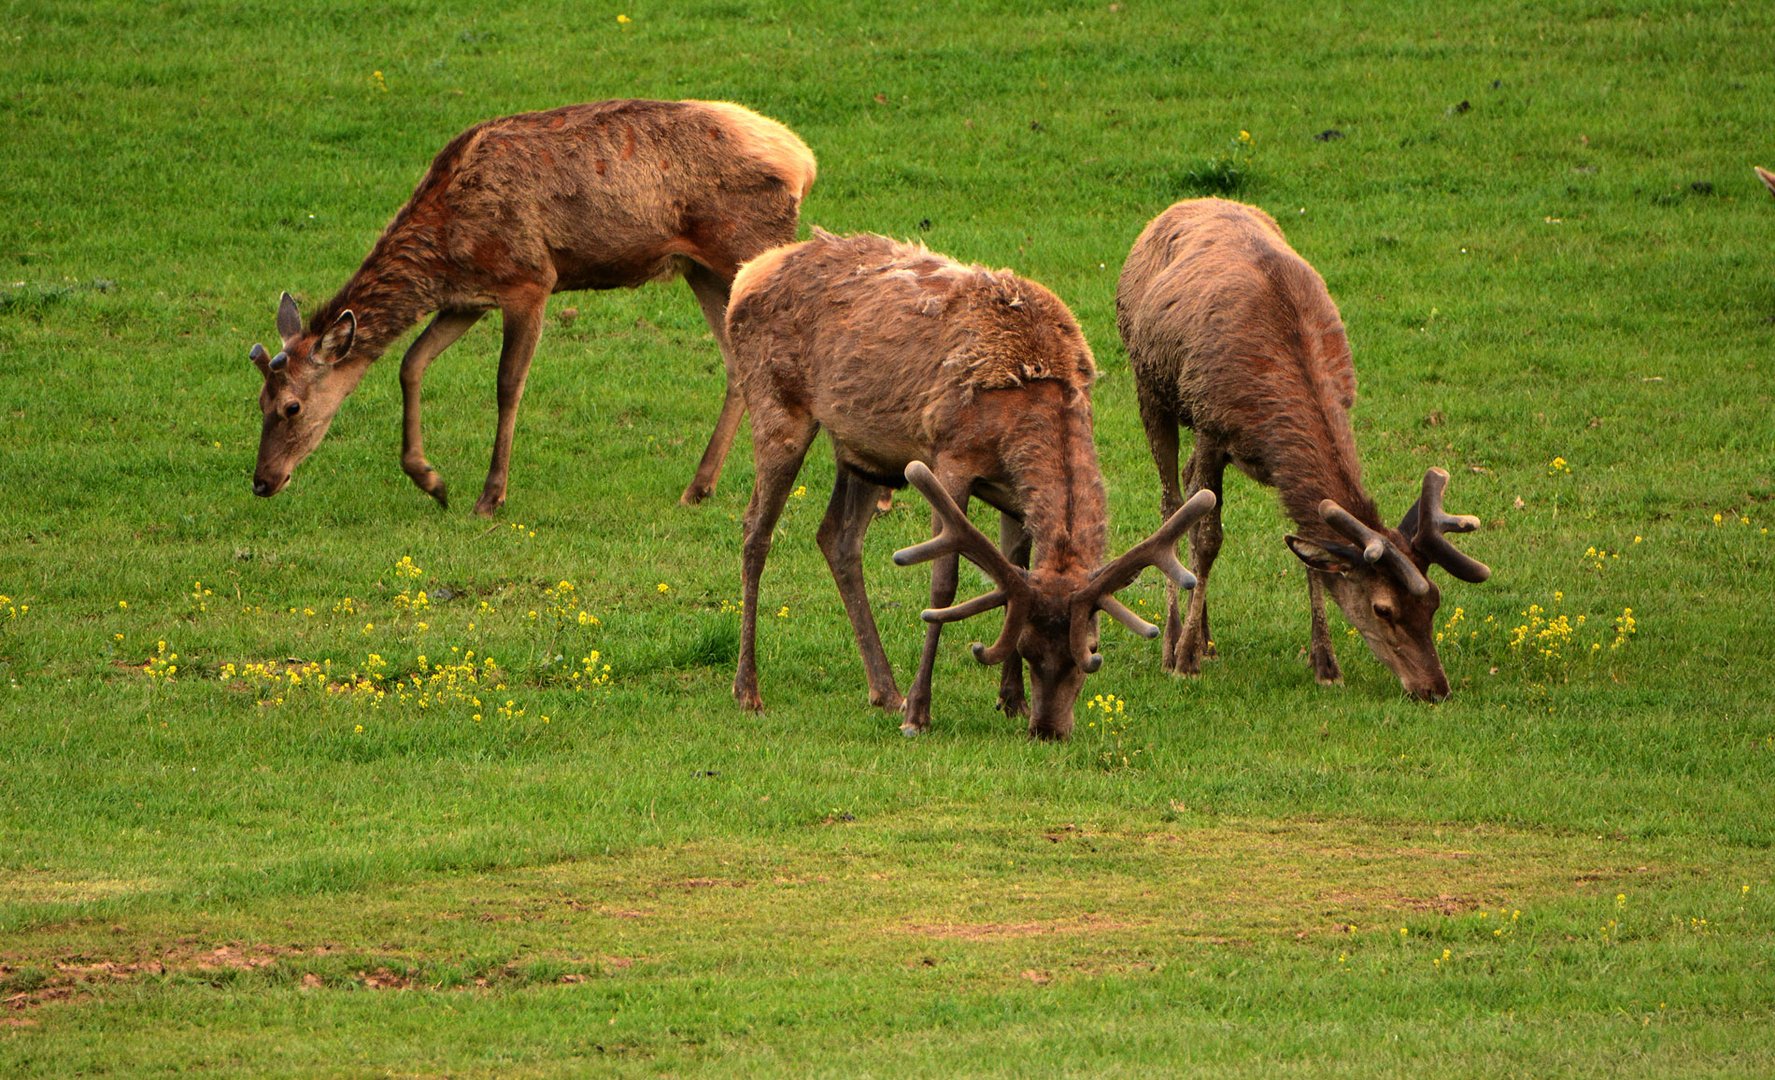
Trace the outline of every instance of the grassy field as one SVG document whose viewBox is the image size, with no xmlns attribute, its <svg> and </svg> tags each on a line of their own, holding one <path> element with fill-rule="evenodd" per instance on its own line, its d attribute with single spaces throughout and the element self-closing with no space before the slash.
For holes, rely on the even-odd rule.
<svg viewBox="0 0 1775 1080">
<path fill-rule="evenodd" d="M 0 29 L 0 907 L 0 1073 L 499 1074 L 1755 1075 L 1775 1073 L 1775 722 L 1768 598 L 1775 589 L 1775 205 L 1749 168 L 1774 164 L 1775 7 L 1754 3 L 1273 4 L 1254 14 L 1125 0 L 1033 14 L 1022 4 L 522 6 L 184 3 L 6 3 Z M 342 283 L 442 144 L 480 117 L 623 95 L 736 99 L 794 126 L 822 160 L 803 222 L 887 233 L 1042 280 L 1072 305 L 1098 355 L 1097 428 L 1118 551 L 1154 527 L 1159 499 L 1113 317 L 1114 277 L 1143 223 L 1178 197 L 1225 193 L 1271 210 L 1341 303 L 1362 383 L 1355 418 L 1369 485 L 1386 514 L 1401 513 L 1430 464 L 1455 473 L 1447 504 L 1486 522 L 1463 546 L 1497 570 L 1486 586 L 1445 585 L 1443 653 L 1455 696 L 1417 705 L 1333 616 L 1348 684 L 1318 689 L 1307 671 L 1305 590 L 1272 493 L 1229 477 L 1226 548 L 1214 579 L 1219 662 L 1188 683 L 1160 673 L 1157 647 L 1111 627 L 1072 742 L 1039 746 L 993 709 L 997 678 L 966 656 L 971 626 L 945 637 L 931 736 L 909 742 L 876 710 L 814 534 L 832 474 L 829 453 L 813 452 L 764 579 L 759 717 L 733 706 L 739 523 L 752 478 L 745 435 L 707 505 L 678 507 L 722 391 L 716 347 L 684 287 L 555 298 L 521 413 L 508 506 L 495 524 L 434 505 L 399 471 L 398 349 L 374 369 L 284 495 L 250 495 L 260 379 L 245 358 L 287 288 L 310 309 Z M 477 490 L 492 438 L 497 319 L 486 320 L 431 369 L 426 449 L 459 494 Z M 913 496 L 873 527 L 865 559 L 887 649 L 909 681 L 928 576 L 887 559 L 929 528 Z M 1152 572 L 1125 595 L 1152 612 L 1164 595 Z"/>
</svg>

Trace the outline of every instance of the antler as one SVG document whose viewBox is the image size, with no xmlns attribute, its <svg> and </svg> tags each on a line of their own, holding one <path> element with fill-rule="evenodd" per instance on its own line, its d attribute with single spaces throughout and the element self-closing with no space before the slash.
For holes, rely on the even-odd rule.
<svg viewBox="0 0 1775 1080">
<path fill-rule="evenodd" d="M 1334 500 L 1325 498 L 1319 505 L 1319 515 L 1327 524 L 1360 547 L 1362 560 L 1370 564 L 1385 562 L 1413 596 L 1424 596 L 1429 590 L 1429 582 L 1406 555 L 1379 533 L 1363 523 Z"/>
<path fill-rule="evenodd" d="M 1028 614 L 1028 573 L 1014 564 L 972 523 L 923 462 L 912 461 L 905 470 L 906 479 L 926 497 L 938 517 L 941 529 L 933 539 L 895 552 L 893 562 L 904 567 L 949 554 L 964 556 L 994 580 L 998 588 L 980 597 L 946 608 L 925 610 L 921 616 L 925 621 L 940 624 L 958 621 L 1004 605 L 1007 609 L 1003 628 L 997 641 L 989 648 L 975 642 L 970 647 L 976 659 L 983 664 L 998 664 L 1008 658 Z"/>
<path fill-rule="evenodd" d="M 1489 567 L 1460 551 L 1444 536 L 1445 532 L 1470 533 L 1480 526 L 1480 518 L 1469 515 L 1450 515 L 1443 510 L 1442 498 L 1450 478 L 1447 470 L 1433 466 L 1425 473 L 1420 498 L 1404 516 L 1399 530 L 1429 563 L 1441 566 L 1456 578 L 1471 583 L 1485 582 L 1492 573 Z"/>
<path fill-rule="evenodd" d="M 1176 543 L 1187 528 L 1215 507 L 1218 500 L 1212 491 L 1204 489 L 1198 492 L 1172 515 L 1151 535 L 1093 573 L 1087 583 L 1073 596 L 1072 649 L 1076 663 L 1088 673 L 1096 671 L 1102 661 L 1101 655 L 1090 651 L 1088 643 L 1090 616 L 1095 610 L 1102 610 L 1131 631 L 1148 639 L 1159 636 L 1159 628 L 1143 619 L 1113 597 L 1113 593 L 1130 585 L 1147 566 L 1156 566 L 1182 590 L 1194 589 L 1196 578 L 1176 558 Z"/>
</svg>

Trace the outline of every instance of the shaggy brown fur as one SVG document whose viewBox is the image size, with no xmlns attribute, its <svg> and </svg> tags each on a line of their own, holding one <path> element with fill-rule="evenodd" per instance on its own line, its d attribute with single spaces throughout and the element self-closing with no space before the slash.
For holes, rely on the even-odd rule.
<svg viewBox="0 0 1775 1080">
<path fill-rule="evenodd" d="M 499 419 L 492 467 L 476 510 L 490 514 L 504 499 L 514 416 L 549 294 L 563 290 L 626 288 L 683 275 L 693 289 L 718 340 L 724 343 L 725 304 L 731 279 L 743 261 L 794 236 L 800 203 L 816 176 L 814 156 L 786 127 L 734 104 L 720 102 L 608 101 L 501 118 L 473 126 L 448 143 L 353 277 L 301 327 L 279 315 L 286 364 L 267 371 L 262 403 L 266 417 L 254 490 L 266 496 L 282 488 L 296 464 L 318 444 L 339 405 L 385 348 L 427 312 L 439 313 L 403 359 L 405 439 L 402 465 L 419 486 L 443 502 L 444 485 L 422 454 L 419 426 L 419 388 L 425 367 L 487 311 L 499 307 L 506 322 L 499 377 Z M 719 423 L 684 501 L 697 502 L 711 490 L 744 408 L 739 394 L 730 386 Z"/>
<path fill-rule="evenodd" d="M 1441 698 L 1449 689 L 1432 637 L 1438 591 L 1421 574 L 1444 553 L 1428 539 L 1431 531 L 1472 526 L 1439 513 L 1440 483 L 1436 486 L 1437 524 L 1419 540 L 1415 506 L 1410 530 L 1385 527 L 1363 486 L 1349 416 L 1357 386 L 1343 323 L 1320 275 L 1288 245 L 1275 221 L 1260 209 L 1212 198 L 1177 203 L 1153 220 L 1136 241 L 1121 274 L 1117 298 L 1118 321 L 1135 376 L 1142 417 L 1164 490 L 1163 507 L 1168 515 L 1185 497 L 1177 469 L 1179 425 L 1195 429 L 1195 448 L 1183 478 L 1189 492 L 1219 489 L 1227 462 L 1275 489 L 1300 532 L 1287 542 L 1309 566 L 1313 666 L 1321 683 L 1342 678 L 1324 621 L 1322 588 L 1329 587 L 1344 613 L 1415 697 Z M 1186 622 L 1179 622 L 1175 590 L 1168 605 L 1165 668 L 1192 675 L 1213 648 L 1208 629 L 1205 585 L 1221 539 L 1218 509 L 1197 523 L 1190 535 L 1191 565 L 1198 577 Z M 1460 575 L 1476 574 L 1478 565 L 1449 554 L 1446 565 Z M 1353 529 L 1379 542 L 1367 554 L 1351 549 Z M 1325 509 L 1328 499 L 1360 524 L 1353 527 Z"/>
<path fill-rule="evenodd" d="M 727 324 L 735 371 L 753 418 L 757 481 L 745 522 L 743 631 L 735 694 L 747 708 L 759 708 L 754 654 L 758 583 L 777 517 L 813 437 L 823 426 L 834 444 L 839 478 L 819 537 L 852 620 L 876 706 L 902 706 L 862 585 L 861 545 L 880 486 L 901 487 L 911 462 L 927 462 L 939 489 L 962 507 L 975 495 L 1001 511 L 1003 551 L 1020 563 L 1016 568 L 995 550 L 962 550 L 999 577 L 1013 608 L 999 646 L 979 652 L 1006 661 L 1000 705 L 1011 714 L 1026 709 L 1020 658 L 1031 662 L 1033 681 L 1032 733 L 1057 738 L 1071 730 L 1072 704 L 1083 676 L 1075 657 L 1095 641 L 1095 603 L 1081 615 L 1072 608 L 1101 564 L 1106 534 L 1104 493 L 1093 442 L 1089 391 L 1096 372 L 1091 353 L 1071 313 L 1049 290 L 1006 271 L 966 266 L 917 246 L 869 235 L 841 238 L 817 230 L 814 240 L 769 251 L 742 269 L 735 282 Z M 928 728 L 931 672 L 942 617 L 929 630 L 918 676 L 904 706 L 909 734 Z M 955 549 L 945 551 L 933 574 L 933 607 L 947 608 L 956 589 Z"/>
</svg>

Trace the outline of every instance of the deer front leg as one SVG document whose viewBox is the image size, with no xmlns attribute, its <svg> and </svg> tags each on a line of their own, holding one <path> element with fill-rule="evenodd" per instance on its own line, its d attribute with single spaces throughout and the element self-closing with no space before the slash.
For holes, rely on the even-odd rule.
<svg viewBox="0 0 1775 1080">
<path fill-rule="evenodd" d="M 877 486 L 866 482 L 840 463 L 831 500 L 818 533 L 818 543 L 827 560 L 839 590 L 861 654 L 870 691 L 870 705 L 898 711 L 904 703 L 896 685 L 890 664 L 883 648 L 865 589 L 862 559 L 863 539 L 874 513 Z"/>
<path fill-rule="evenodd" d="M 522 396 L 528 371 L 541 330 L 549 288 L 541 286 L 510 297 L 502 305 L 503 341 L 497 379 L 498 419 L 490 469 L 481 495 L 473 509 L 477 515 L 491 517 L 505 501 L 517 409 Z"/>
<path fill-rule="evenodd" d="M 931 622 L 927 627 L 918 670 L 906 700 L 902 732 L 908 736 L 916 736 L 928 731 L 930 724 L 933 675 L 936 654 L 942 628 L 941 624 Z M 948 607 L 953 603 L 957 589 L 959 557 L 953 553 L 939 556 L 932 561 L 931 608 L 936 609 Z M 938 481 L 965 514 L 971 492 L 971 479 L 946 476 L 940 467 L 933 471 Z M 933 536 L 942 533 L 942 518 L 933 510 L 932 519 Z"/>
<path fill-rule="evenodd" d="M 763 704 L 758 688 L 756 669 L 756 629 L 760 580 L 774 530 L 817 426 L 809 417 L 787 415 L 779 409 L 772 409 L 767 422 L 759 424 L 754 442 L 756 475 L 753 491 L 745 517 L 742 551 L 742 628 L 733 692 L 737 701 L 748 711 L 762 711 Z"/>
<path fill-rule="evenodd" d="M 1196 447 L 1188 464 L 1189 497 L 1204 489 L 1214 492 L 1217 500 L 1214 508 L 1190 526 L 1189 543 L 1190 568 L 1198 580 L 1188 600 L 1188 612 L 1167 669 L 1179 674 L 1194 675 L 1199 673 L 1201 660 L 1216 655 L 1209 629 L 1206 599 L 1208 579 L 1222 543 L 1221 506 L 1220 498 L 1226 458 L 1218 446 L 1198 433 Z M 1168 586 L 1168 604 L 1173 611 L 1178 601 L 1176 585 Z"/>
<path fill-rule="evenodd" d="M 693 478 L 681 496 L 680 503 L 689 506 L 698 504 L 713 492 L 725 460 L 745 412 L 745 401 L 736 379 L 725 333 L 725 315 L 731 287 L 731 278 L 724 278 L 699 264 L 686 273 L 686 280 L 695 295 L 714 334 L 723 359 L 726 379 L 723 403 L 713 432 Z"/>
<path fill-rule="evenodd" d="M 402 469 L 418 487 L 436 500 L 440 506 L 448 506 L 445 482 L 424 456 L 421 425 L 421 386 L 424 375 L 431 362 L 476 323 L 484 313 L 480 311 L 441 311 L 409 347 L 402 359 L 400 381 L 403 397 L 403 432 Z"/>
<path fill-rule="evenodd" d="M 1309 657 L 1316 681 L 1321 685 L 1337 685 L 1342 683 L 1341 671 L 1329 634 L 1325 606 L 1323 579 L 1319 571 L 1308 568 L 1307 572 L 1311 618 L 1311 639 Z"/>
<path fill-rule="evenodd" d="M 1029 710 L 1023 675 L 1023 663 L 1020 655 L 1013 653 L 1002 665 L 998 705 L 999 710 L 1009 717 L 1029 717 Z M 1031 540 L 1021 523 L 1012 517 L 1001 513 L 1000 524 L 1000 547 L 1015 565 L 1027 570 L 1030 562 Z"/>
</svg>

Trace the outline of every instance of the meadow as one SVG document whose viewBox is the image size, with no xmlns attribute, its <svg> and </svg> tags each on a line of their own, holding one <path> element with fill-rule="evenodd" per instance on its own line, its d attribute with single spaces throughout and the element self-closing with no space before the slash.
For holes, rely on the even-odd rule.
<svg viewBox="0 0 1775 1080">
<path fill-rule="evenodd" d="M 1769 598 L 1775 591 L 1775 205 L 1750 165 L 1774 166 L 1775 7 L 1747 2 L 1215 4 L 563 4 L 22 3 L 0 20 L 0 989 L 0 1074 L 445 1075 L 1766 1075 L 1775 1073 L 1775 740 Z M 1220 658 L 1188 682 L 1161 673 L 1157 646 L 1110 625 L 1070 743 L 1030 743 L 964 645 L 997 627 L 953 627 L 939 657 L 932 732 L 912 741 L 876 709 L 815 536 L 833 466 L 814 448 L 762 582 L 759 716 L 734 706 L 740 525 L 753 471 L 744 432 L 707 504 L 677 506 L 721 399 L 717 347 L 685 287 L 555 297 L 520 414 L 508 505 L 491 523 L 467 512 L 491 447 L 497 319 L 486 319 L 430 369 L 426 447 L 459 503 L 441 511 L 399 471 L 398 345 L 372 371 L 284 494 L 252 497 L 260 378 L 247 359 L 287 288 L 310 310 L 343 282 L 445 141 L 478 118 L 624 96 L 737 100 L 789 124 L 821 159 L 802 224 L 881 232 L 1043 281 L 1071 305 L 1097 355 L 1096 427 L 1118 551 L 1153 529 L 1160 500 L 1113 314 L 1115 275 L 1141 226 L 1175 199 L 1217 193 L 1266 207 L 1325 277 L 1347 323 L 1360 383 L 1354 419 L 1368 486 L 1387 515 L 1402 513 L 1431 464 L 1453 472 L 1447 507 L 1485 522 L 1462 546 L 1496 570 L 1484 586 L 1440 580 L 1448 702 L 1415 704 L 1334 613 L 1345 686 L 1317 688 L 1306 664 L 1306 589 L 1272 493 L 1230 473 L 1213 611 Z M 903 689 L 916 660 L 929 575 L 888 559 L 929 532 L 929 515 L 910 491 L 869 532 L 868 586 Z M 1164 595 L 1152 570 L 1123 597 L 1151 617 Z"/>
</svg>

